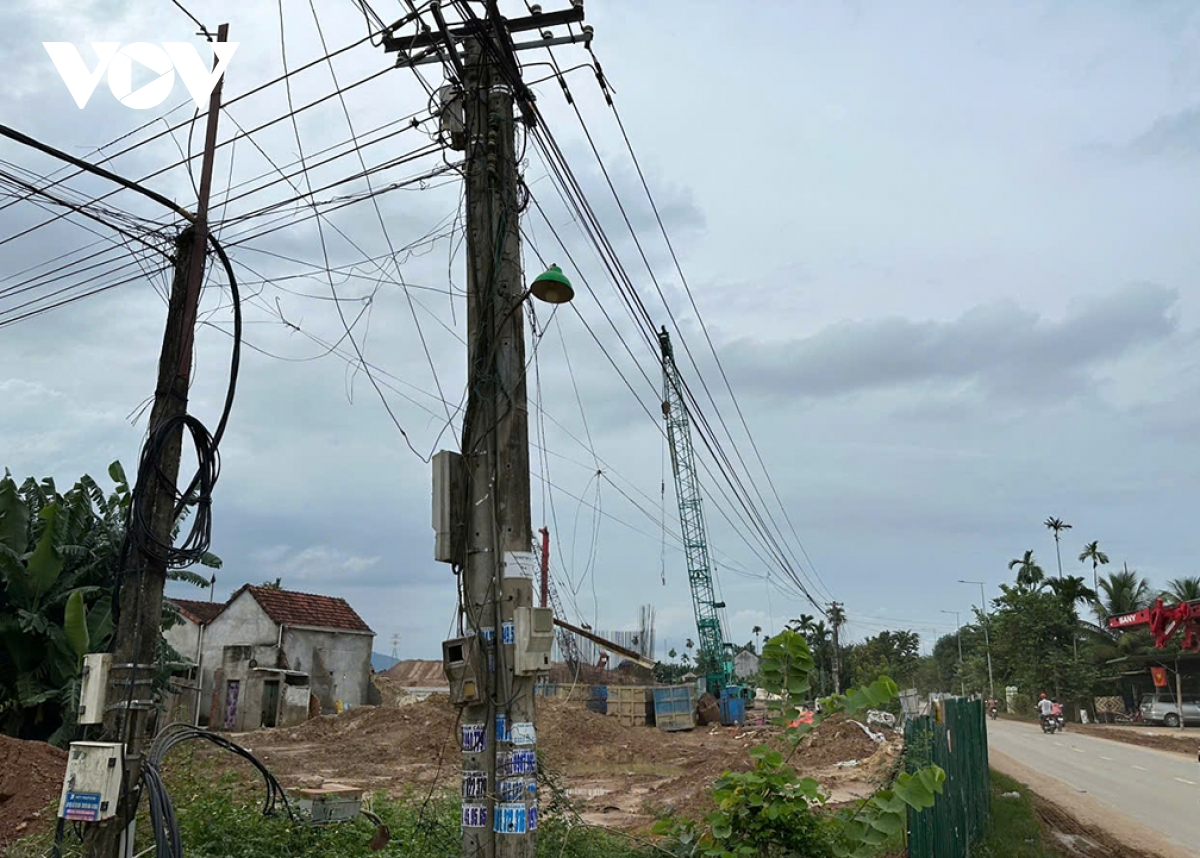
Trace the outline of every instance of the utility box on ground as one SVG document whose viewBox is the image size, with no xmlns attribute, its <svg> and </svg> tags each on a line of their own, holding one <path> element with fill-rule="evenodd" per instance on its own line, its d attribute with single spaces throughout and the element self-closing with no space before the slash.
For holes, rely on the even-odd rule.
<svg viewBox="0 0 1200 858">
<path fill-rule="evenodd" d="M 310 816 L 313 823 L 321 824 L 345 821 L 358 816 L 361 810 L 364 790 L 346 785 L 334 784 L 327 784 L 319 788 L 294 789 L 293 793 L 300 809 Z"/>
<path fill-rule="evenodd" d="M 667 731 L 680 731 L 693 729 L 695 725 L 696 694 L 694 685 L 679 685 L 677 686 L 659 686 L 652 689 L 653 694 L 655 723 L 659 729 Z"/>
<path fill-rule="evenodd" d="M 77 723 L 83 725 L 102 723 L 106 704 L 109 675 L 112 659 L 112 654 L 92 653 L 84 656 L 84 663 L 81 677 L 80 696 Z"/>
<path fill-rule="evenodd" d="M 115 815 L 123 771 L 123 746 L 119 743 L 75 742 L 70 745 L 58 816 L 68 821 L 99 822 Z"/>
</svg>

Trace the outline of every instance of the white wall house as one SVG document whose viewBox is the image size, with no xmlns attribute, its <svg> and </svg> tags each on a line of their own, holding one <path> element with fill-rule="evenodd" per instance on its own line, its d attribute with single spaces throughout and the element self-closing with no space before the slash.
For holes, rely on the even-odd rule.
<svg viewBox="0 0 1200 858">
<path fill-rule="evenodd" d="M 326 713 L 368 703 L 374 633 L 343 598 L 244 585 L 207 624 L 195 619 L 165 632 L 169 642 L 190 659 L 199 661 L 201 720 L 213 727 L 237 730 L 294 723 L 308 716 L 309 709 Z M 171 599 L 184 611 L 194 615 L 190 601 Z"/>
</svg>

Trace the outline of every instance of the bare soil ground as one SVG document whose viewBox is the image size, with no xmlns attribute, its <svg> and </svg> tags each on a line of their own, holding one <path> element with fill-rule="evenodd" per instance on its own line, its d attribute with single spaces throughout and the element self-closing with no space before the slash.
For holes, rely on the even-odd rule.
<svg viewBox="0 0 1200 858">
<path fill-rule="evenodd" d="M 1086 825 L 1069 812 L 1035 793 L 1034 798 L 1034 810 L 1043 830 L 1044 839 L 1055 851 L 1074 858 L 1111 858 L 1118 855 L 1124 858 L 1161 858 L 1160 854 L 1146 851 L 1116 839 L 1104 829 Z"/>
<path fill-rule="evenodd" d="M 747 770 L 752 763 L 746 751 L 758 744 L 781 742 L 775 728 L 706 728 L 669 733 L 650 727 L 624 727 L 613 718 L 593 713 L 576 703 L 544 701 L 539 704 L 538 744 L 551 779 L 579 808 L 588 822 L 630 829 L 644 828 L 664 813 L 701 814 L 711 809 L 710 793 L 713 782 L 726 771 Z M 444 697 L 437 696 L 401 707 L 361 707 L 339 715 L 324 716 L 293 728 L 258 731 L 234 737 L 264 761 L 286 786 L 309 786 L 332 780 L 396 794 L 442 788 L 457 790 L 459 773 L 456 713 Z M 816 777 L 829 787 L 833 804 L 868 796 L 892 774 L 900 749 L 898 736 L 880 745 L 868 737 L 857 724 L 831 719 L 804 741 L 790 762 L 799 772 Z"/>
<path fill-rule="evenodd" d="M 1142 725 L 1091 725 L 1069 724 L 1068 731 L 1167 751 L 1180 753 L 1195 757 L 1200 750 L 1200 730 L 1180 731 L 1175 729 Z"/>
<path fill-rule="evenodd" d="M 41 742 L 27 742 L 0 735 L 0 850 L 23 836 L 47 815 L 47 808 L 60 796 L 67 757 L 66 752 Z"/>
</svg>

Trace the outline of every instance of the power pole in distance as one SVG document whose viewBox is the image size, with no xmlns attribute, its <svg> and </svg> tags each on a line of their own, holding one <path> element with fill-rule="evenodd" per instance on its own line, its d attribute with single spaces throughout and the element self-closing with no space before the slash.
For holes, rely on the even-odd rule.
<svg viewBox="0 0 1200 858">
<path fill-rule="evenodd" d="M 151 692 L 161 636 L 161 612 L 168 560 L 161 554 L 151 550 L 130 558 L 126 584 L 121 588 L 119 621 L 116 632 L 103 732 L 112 740 L 125 742 L 125 781 L 115 817 L 85 829 L 84 855 L 93 858 L 121 858 L 132 853 L 133 825 L 143 753 L 149 739 L 150 714 L 156 707 Z M 152 541 L 165 546 L 172 542 L 183 431 L 182 418 L 186 416 L 196 321 L 207 241 L 207 217 L 223 77 L 216 82 L 210 97 L 197 212 L 193 224 L 181 232 L 175 243 L 174 272 L 148 434 L 151 439 L 166 422 L 179 423 L 164 439 L 157 468 L 146 469 L 154 484 L 144 487 Z M 217 41 L 227 41 L 228 23 L 219 26 Z"/>
<path fill-rule="evenodd" d="M 827 614 L 832 630 L 832 661 L 834 693 L 841 694 L 840 657 L 840 628 L 844 620 L 844 611 L 839 603 L 832 602 Z"/>
</svg>

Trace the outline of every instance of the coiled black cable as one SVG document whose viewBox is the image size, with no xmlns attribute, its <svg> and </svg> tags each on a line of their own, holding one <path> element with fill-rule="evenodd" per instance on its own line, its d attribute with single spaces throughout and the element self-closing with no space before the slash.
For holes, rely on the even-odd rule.
<svg viewBox="0 0 1200 858">
<path fill-rule="evenodd" d="M 281 800 L 289 819 L 296 822 L 296 817 L 288 800 L 286 792 L 272 773 L 250 751 L 219 735 L 183 722 L 176 722 L 166 726 L 152 742 L 141 771 L 141 782 L 149 797 L 149 816 L 154 836 L 156 858 L 182 858 L 183 852 L 181 833 L 169 793 L 163 781 L 161 769 L 165 757 L 175 747 L 190 740 L 206 740 L 248 761 L 262 774 L 266 793 L 262 811 L 264 816 L 273 814 Z"/>
</svg>

